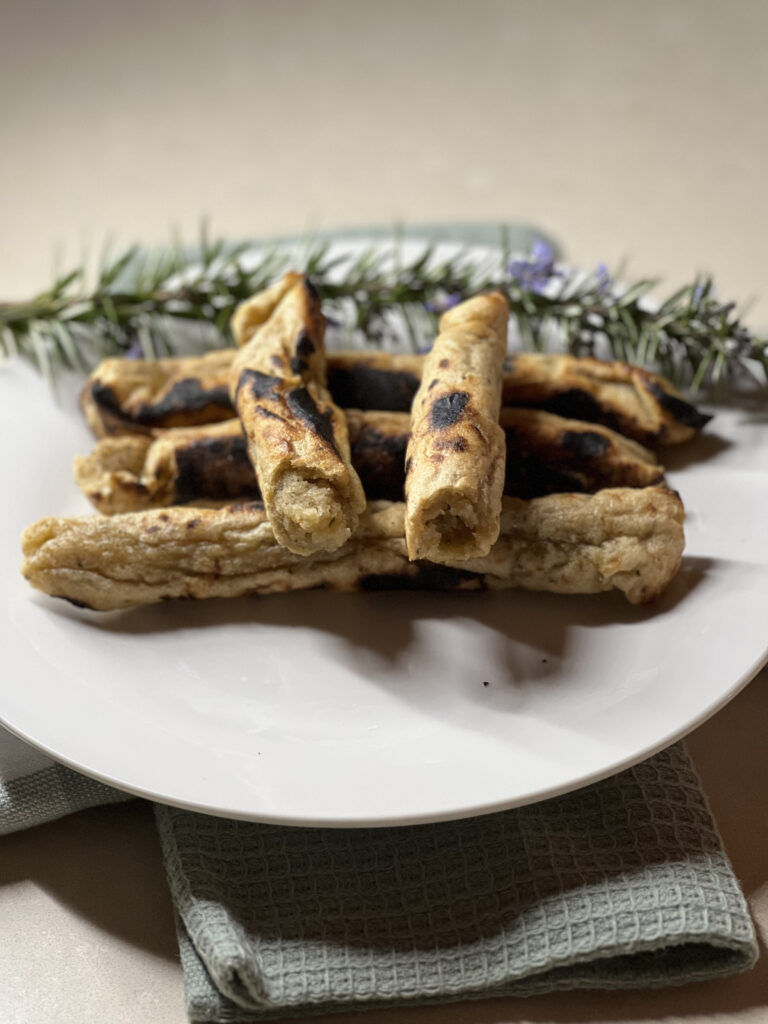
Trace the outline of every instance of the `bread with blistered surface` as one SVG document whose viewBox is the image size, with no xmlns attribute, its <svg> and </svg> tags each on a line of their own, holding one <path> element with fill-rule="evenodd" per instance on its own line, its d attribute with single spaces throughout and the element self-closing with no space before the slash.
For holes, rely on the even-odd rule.
<svg viewBox="0 0 768 1024">
<path fill-rule="evenodd" d="M 411 431 L 406 460 L 406 540 L 410 558 L 442 562 L 486 555 L 498 536 L 505 469 L 505 435 L 499 424 L 502 366 L 507 347 L 508 301 L 501 293 L 496 292 L 469 299 L 445 313 L 440 320 L 440 332 L 425 360 L 421 385 L 413 401 Z"/>
<path fill-rule="evenodd" d="M 326 387 L 324 323 L 318 294 L 304 276 L 284 296 L 268 320 L 253 335 L 233 361 L 229 388 L 247 441 L 247 450 L 276 539 L 295 554 L 310 555 L 322 550 L 334 551 L 350 537 L 365 506 L 365 493 L 351 463 L 347 428 L 343 412 L 334 404 Z"/>
<path fill-rule="evenodd" d="M 258 498 L 260 494 L 240 423 L 237 419 L 206 426 L 159 431 L 154 438 L 144 435 L 109 436 L 99 440 L 91 454 L 74 459 L 75 481 L 97 511 L 107 515 L 193 502 Z M 591 492 L 608 487 L 643 487 L 663 482 L 663 468 L 646 448 L 606 428 L 531 409 L 502 409 L 499 422 L 505 434 L 507 452 L 504 493 L 526 499 L 556 492 Z M 410 433 L 410 418 L 408 414 L 347 409 L 345 413 L 350 443 L 350 459 L 369 500 L 404 500 L 405 455 Z"/>
<path fill-rule="evenodd" d="M 674 387 L 662 377 L 639 367 L 616 361 L 606 362 L 592 358 L 524 352 L 508 356 L 506 360 L 501 402 L 505 406 L 538 408 L 571 418 L 601 423 L 645 445 L 673 445 L 689 440 L 708 423 L 711 418 L 683 399 Z"/>
<path fill-rule="evenodd" d="M 647 446 L 679 444 L 694 437 L 712 418 L 689 404 L 666 379 L 625 363 L 534 353 L 521 353 L 507 357 L 502 388 L 502 405 L 539 408 L 571 418 L 603 424 Z M 234 416 L 227 380 L 236 349 L 222 349 L 203 356 L 152 361 L 107 359 L 91 374 L 82 392 L 81 406 L 95 436 L 131 432 L 148 433 L 157 428 L 206 424 Z M 327 384 L 336 405 L 370 410 L 409 411 L 420 382 L 423 357 L 374 351 L 330 352 L 327 357 Z"/>
<path fill-rule="evenodd" d="M 363 512 L 357 532 L 338 550 L 302 558 L 279 545 L 263 509 L 256 503 L 213 510 L 182 507 L 109 517 L 45 518 L 24 530 L 22 572 L 32 586 L 46 593 L 95 610 L 113 610 L 178 598 L 236 597 L 317 588 L 352 590 L 420 588 L 459 589 L 502 589 L 515 587 L 569 594 L 589 594 L 618 589 L 635 605 L 657 598 L 678 572 L 684 544 L 682 503 L 677 495 L 659 486 L 641 489 L 608 489 L 593 495 L 553 495 L 531 500 L 503 499 L 500 538 L 486 557 L 445 566 L 408 560 L 404 534 L 404 504 L 374 501 Z"/>
<path fill-rule="evenodd" d="M 229 378 L 235 349 L 220 349 L 198 356 L 152 360 L 116 358 L 105 359 L 88 378 L 81 393 L 80 406 L 89 427 L 97 438 L 127 433 L 150 434 L 154 429 L 203 425 L 230 419 L 235 415 L 229 392 Z"/>
</svg>

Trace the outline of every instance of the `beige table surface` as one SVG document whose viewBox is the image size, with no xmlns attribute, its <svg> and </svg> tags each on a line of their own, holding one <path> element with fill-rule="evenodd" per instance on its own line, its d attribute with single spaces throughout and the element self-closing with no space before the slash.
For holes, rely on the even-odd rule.
<svg viewBox="0 0 768 1024">
<path fill-rule="evenodd" d="M 766 168 L 768 164 L 768 3 L 763 0 L 472 2 L 282 2 L 6 0 L 0 6 L 0 290 L 3 298 L 21 297 L 49 282 L 55 249 L 67 260 L 95 254 L 110 234 L 117 242 L 166 240 L 173 226 L 191 239 L 203 214 L 220 233 L 239 237 L 344 225 L 445 220 L 527 221 L 559 237 L 570 259 L 586 267 L 627 257 L 632 272 L 661 274 L 673 287 L 701 269 L 714 272 L 724 298 L 757 299 L 749 318 L 756 326 L 768 323 Z M 181 983 L 169 903 L 148 805 L 137 803 L 86 812 L 0 841 L 0 1024 L 184 1024 Z M 765 673 L 690 738 L 690 747 L 763 940 L 768 928 L 768 677 Z M 752 973 L 738 978 L 652 994 L 578 994 L 354 1017 L 368 1021 L 421 1022 L 746 1022 L 768 1022 L 768 957 Z"/>
</svg>

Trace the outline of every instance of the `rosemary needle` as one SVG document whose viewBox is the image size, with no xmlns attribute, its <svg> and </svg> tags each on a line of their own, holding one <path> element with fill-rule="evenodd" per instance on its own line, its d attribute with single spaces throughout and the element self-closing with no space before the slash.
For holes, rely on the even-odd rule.
<svg viewBox="0 0 768 1024">
<path fill-rule="evenodd" d="M 351 260 L 334 253 L 329 242 L 308 243 L 302 247 L 302 266 L 296 266 L 295 247 L 274 245 L 256 252 L 210 239 L 205 231 L 198 248 L 185 254 L 178 242 L 149 256 L 135 246 L 113 260 L 103 260 L 93 285 L 87 287 L 84 267 L 59 275 L 48 289 L 29 301 L 0 303 L 0 357 L 22 356 L 50 380 L 62 369 L 90 369 L 107 355 L 141 355 L 148 357 L 183 352 L 188 343 L 178 326 L 193 323 L 208 330 L 208 346 L 231 344 L 228 324 L 235 305 L 274 281 L 288 267 L 309 272 L 323 299 L 330 326 L 349 346 L 402 344 L 404 334 L 417 351 L 430 347 L 441 312 L 469 295 L 491 288 L 505 291 L 524 347 L 614 358 L 650 365 L 690 391 L 742 377 L 745 371 L 765 385 L 768 381 L 768 337 L 754 334 L 743 324 L 734 303 L 718 300 L 712 278 L 700 275 L 659 304 L 650 305 L 649 294 L 659 282 L 648 278 L 620 288 L 603 264 L 590 274 L 561 268 L 546 243 L 535 242 L 529 254 L 511 259 L 503 229 L 497 255 L 477 260 L 468 249 L 438 260 L 434 247 L 428 246 L 408 263 L 402 256 L 400 239 L 373 245 Z"/>
</svg>

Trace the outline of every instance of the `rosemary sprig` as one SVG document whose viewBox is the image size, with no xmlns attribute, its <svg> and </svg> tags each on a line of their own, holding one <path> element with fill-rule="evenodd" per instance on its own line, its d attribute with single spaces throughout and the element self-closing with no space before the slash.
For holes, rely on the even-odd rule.
<svg viewBox="0 0 768 1024">
<path fill-rule="evenodd" d="M 184 351 L 189 341 L 179 326 L 195 324 L 206 329 L 206 346 L 230 344 L 228 322 L 237 304 L 278 277 L 289 265 L 310 273 L 323 298 L 332 329 L 343 333 L 349 346 L 401 344 L 405 335 L 416 350 L 430 346 L 441 311 L 481 289 L 500 288 L 508 295 L 521 346 L 528 348 L 620 359 L 654 367 L 691 391 L 748 374 L 768 384 L 768 337 L 752 334 L 742 323 L 734 305 L 717 300 L 712 279 L 701 275 L 657 305 L 648 301 L 657 281 L 647 278 L 622 289 L 614 284 L 605 266 L 588 275 L 556 266 L 550 248 L 539 242 L 525 258 L 509 259 L 503 231 L 498 252 L 480 261 L 471 250 L 461 250 L 446 260 L 430 245 L 409 261 L 403 259 L 400 240 L 367 248 L 353 258 L 335 253 L 330 242 L 307 243 L 299 253 L 294 245 L 272 246 L 258 252 L 202 237 L 196 249 L 185 251 L 177 244 L 151 255 L 134 248 L 101 266 L 92 285 L 81 267 L 57 278 L 48 290 L 25 302 L 0 303 L 0 355 L 25 357 L 51 380 L 63 368 L 87 371 L 107 355 L 157 356 Z"/>
</svg>

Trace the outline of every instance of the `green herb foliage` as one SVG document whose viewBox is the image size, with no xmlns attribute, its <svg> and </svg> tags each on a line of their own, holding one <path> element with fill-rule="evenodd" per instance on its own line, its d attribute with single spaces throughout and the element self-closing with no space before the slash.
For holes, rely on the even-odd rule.
<svg viewBox="0 0 768 1024">
<path fill-rule="evenodd" d="M 340 257 L 330 241 L 300 246 L 274 245 L 257 250 L 206 239 L 190 251 L 176 245 L 154 254 L 135 248 L 103 263 L 90 287 L 84 268 L 60 276 L 45 292 L 26 302 L 0 303 L 0 355 L 26 357 L 50 380 L 63 368 L 90 370 L 105 356 L 131 354 L 149 358 L 184 352 L 183 323 L 207 326 L 209 345 L 230 345 L 229 321 L 236 304 L 271 283 L 287 268 L 308 271 L 323 298 L 331 329 L 343 332 L 345 345 L 386 345 L 405 334 L 414 349 L 427 348 L 435 335 L 440 312 L 477 291 L 498 288 L 507 293 L 521 347 L 613 358 L 654 367 L 691 391 L 748 374 L 768 384 L 768 337 L 753 335 L 742 323 L 734 304 L 717 299 L 711 277 L 700 276 L 659 303 L 650 304 L 649 295 L 659 282 L 647 278 L 620 289 L 603 266 L 588 274 L 558 268 L 545 245 L 515 260 L 505 250 L 503 231 L 498 251 L 479 259 L 473 249 L 459 250 L 447 260 L 429 245 L 406 262 L 399 241 L 369 247 L 354 258 Z"/>
</svg>

